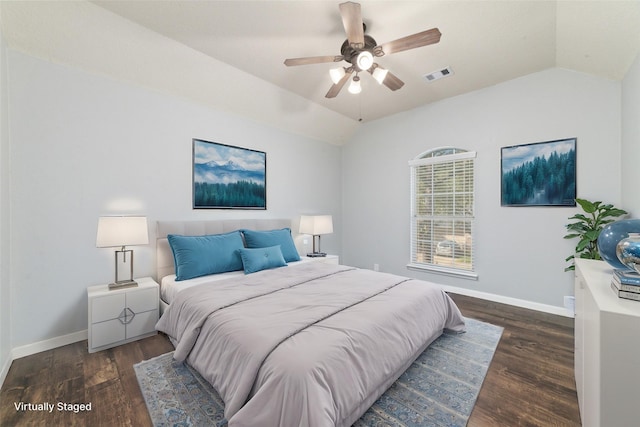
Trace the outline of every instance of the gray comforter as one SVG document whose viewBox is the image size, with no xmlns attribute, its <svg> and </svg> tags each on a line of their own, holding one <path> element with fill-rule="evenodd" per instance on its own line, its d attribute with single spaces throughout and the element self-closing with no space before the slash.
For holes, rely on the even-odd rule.
<svg viewBox="0 0 640 427">
<path fill-rule="evenodd" d="M 422 351 L 446 329 L 463 331 L 464 322 L 459 310 L 448 296 L 437 286 L 426 282 L 383 273 L 321 263 L 308 263 L 300 265 L 264 271 L 242 277 L 192 287 L 181 291 L 157 324 L 157 329 L 169 335 L 176 344 L 174 359 L 188 362 L 212 384 L 225 402 L 225 414 L 230 426 L 351 426 L 409 366 Z"/>
</svg>

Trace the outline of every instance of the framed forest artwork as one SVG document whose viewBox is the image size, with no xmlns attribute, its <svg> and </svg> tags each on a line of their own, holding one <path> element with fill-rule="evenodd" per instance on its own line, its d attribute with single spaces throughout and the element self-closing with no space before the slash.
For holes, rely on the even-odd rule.
<svg viewBox="0 0 640 427">
<path fill-rule="evenodd" d="M 196 139 L 193 139 L 193 209 L 266 209 L 266 156 L 265 152 Z"/>
<path fill-rule="evenodd" d="M 501 206 L 576 206 L 576 138 L 558 140 L 505 147 L 501 148 Z"/>
</svg>

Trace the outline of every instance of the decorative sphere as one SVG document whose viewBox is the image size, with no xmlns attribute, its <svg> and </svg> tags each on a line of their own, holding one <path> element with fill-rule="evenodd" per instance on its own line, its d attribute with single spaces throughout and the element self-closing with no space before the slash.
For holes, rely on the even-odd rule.
<svg viewBox="0 0 640 427">
<path fill-rule="evenodd" d="M 630 236 L 617 243 L 616 252 L 618 258 L 622 264 L 640 274 L 640 233 L 630 233 Z"/>
<path fill-rule="evenodd" d="M 612 266 L 617 269 L 627 270 L 629 268 L 620 261 L 616 254 L 616 245 L 623 239 L 628 238 L 630 233 L 640 233 L 640 219 L 628 219 L 624 220 L 618 220 L 607 225 L 602 229 L 597 241 L 598 250 L 602 259 L 606 261 Z"/>
</svg>

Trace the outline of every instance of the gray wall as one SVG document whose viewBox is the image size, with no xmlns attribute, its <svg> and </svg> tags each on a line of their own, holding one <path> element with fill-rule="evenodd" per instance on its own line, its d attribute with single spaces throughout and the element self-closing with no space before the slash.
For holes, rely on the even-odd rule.
<svg viewBox="0 0 640 427">
<path fill-rule="evenodd" d="M 621 200 L 620 183 L 620 116 L 621 100 L 619 83 L 561 69 L 550 69 L 478 91 L 429 105 L 365 125 L 343 149 L 343 261 L 367 269 L 378 263 L 381 270 L 416 277 L 470 290 L 556 307 L 563 307 L 563 296 L 572 294 L 573 279 L 571 273 L 564 273 L 565 258 L 572 253 L 576 242 L 563 239 L 567 218 L 577 212 L 577 208 L 540 207 L 530 208 L 500 207 L 500 147 L 577 137 L 578 197 L 601 200 L 619 205 Z M 424 151 L 441 146 L 452 146 L 477 151 L 476 170 L 476 237 L 475 241 L 477 281 L 409 270 L 405 267 L 409 260 L 409 215 L 410 201 L 408 161 Z"/>
<path fill-rule="evenodd" d="M 86 287 L 113 280 L 113 250 L 95 248 L 97 219 L 101 214 L 147 214 L 150 224 L 150 245 L 135 247 L 135 276 L 153 276 L 155 271 L 154 221 L 161 219 L 288 218 L 297 221 L 300 214 L 319 213 L 334 214 L 336 233 L 323 239 L 323 249 L 339 254 L 340 216 L 340 147 L 308 139 L 176 98 L 38 59 L 9 50 L 9 95 L 11 166 L 11 344 L 13 348 L 84 330 L 87 326 Z M 267 211 L 191 210 L 192 141 L 193 137 L 267 152 Z M 311 176 L 321 176 L 323 180 L 308 183 Z"/>
<path fill-rule="evenodd" d="M 625 77 L 622 84 L 622 206 L 635 218 L 640 218 L 640 103 L 640 54 L 638 56 Z"/>
<path fill-rule="evenodd" d="M 0 380 L 1 382 L 9 367 L 11 348 L 11 338 L 10 271 L 10 167 L 9 157 L 10 153 L 8 131 L 8 110 L 7 106 L 8 96 L 6 51 L 4 39 L 0 31 Z"/>
</svg>

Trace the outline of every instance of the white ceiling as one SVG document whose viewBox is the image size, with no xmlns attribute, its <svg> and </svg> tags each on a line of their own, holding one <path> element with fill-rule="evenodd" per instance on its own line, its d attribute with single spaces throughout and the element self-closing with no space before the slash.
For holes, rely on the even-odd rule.
<svg viewBox="0 0 640 427">
<path fill-rule="evenodd" d="M 620 81 L 640 52 L 640 0 L 609 1 L 482 0 L 360 1 L 368 33 L 380 44 L 435 27 L 442 32 L 440 43 L 377 58 L 377 62 L 406 83 L 396 92 L 377 84 L 367 72 L 362 78 L 363 92 L 353 96 L 345 89 L 334 99 L 324 98 L 331 85 L 328 72 L 334 63 L 287 67 L 282 62 L 287 58 L 338 54 L 345 37 L 338 6 L 341 1 L 196 1 L 192 0 L 48 1 L 0 1 L 3 42 L 11 49 L 161 91 L 306 137 L 335 144 L 345 144 L 363 123 L 549 68 L 560 67 Z M 424 74 L 450 66 L 454 75 L 428 84 Z"/>
<path fill-rule="evenodd" d="M 395 92 L 377 84 L 367 73 L 362 77 L 363 91 L 360 95 L 350 95 L 345 88 L 334 100 L 323 97 L 331 85 L 328 74 L 334 63 L 289 67 L 282 65 L 285 58 L 340 54 L 340 46 L 346 38 L 338 8 L 339 0 L 331 1 L 98 1 L 94 3 L 127 19 L 350 118 L 368 121 L 552 67 L 561 67 L 616 80 L 621 80 L 640 50 L 640 1 L 360 1 L 367 31 L 379 44 L 435 27 L 440 29 L 442 36 L 440 43 L 378 58 L 377 62 L 405 82 L 405 86 Z M 448 78 L 428 83 L 423 75 L 448 66 L 455 72 Z"/>
</svg>

